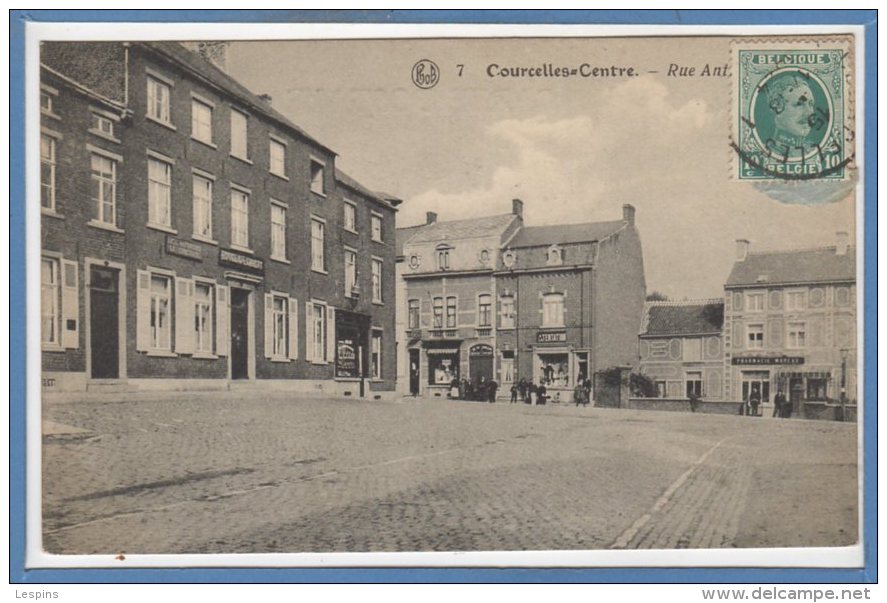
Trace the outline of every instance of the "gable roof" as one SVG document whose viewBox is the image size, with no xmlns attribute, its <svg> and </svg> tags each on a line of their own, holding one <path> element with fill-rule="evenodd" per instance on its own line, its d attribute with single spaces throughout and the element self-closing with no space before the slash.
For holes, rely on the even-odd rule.
<svg viewBox="0 0 887 603">
<path fill-rule="evenodd" d="M 659 336 L 692 335 L 718 333 L 722 332 L 724 312 L 724 300 L 711 299 L 701 300 L 650 302 L 646 302 L 641 336 Z"/>
<path fill-rule="evenodd" d="M 337 167 L 335 176 L 337 181 L 365 196 L 383 203 L 391 207 L 395 207 L 400 204 L 400 200 L 392 195 L 385 193 L 373 191 L 363 185 Z"/>
<path fill-rule="evenodd" d="M 854 281 L 856 276 L 856 261 L 855 247 L 850 246 L 845 254 L 837 255 L 835 246 L 814 249 L 749 253 L 744 261 L 736 261 L 726 283 L 726 287 L 746 285 L 781 284 L 841 281 Z"/>
<path fill-rule="evenodd" d="M 520 228 L 518 232 L 510 242 L 508 246 L 514 248 L 542 246 L 548 246 L 554 244 L 563 244 L 598 241 L 614 233 L 627 224 L 623 220 L 613 221 L 526 227 Z"/>
<path fill-rule="evenodd" d="M 516 215 L 510 213 L 459 220 L 435 222 L 424 226 L 411 237 L 410 242 L 415 243 L 419 242 L 423 243 L 445 241 L 501 235 L 513 220 L 518 219 Z"/>
<path fill-rule="evenodd" d="M 250 107 L 254 111 L 261 113 L 296 133 L 300 136 L 330 153 L 335 155 L 334 151 L 306 132 L 277 110 L 269 103 L 263 100 L 220 68 L 197 53 L 186 48 L 177 42 L 161 41 L 139 43 L 153 50 L 186 66 Z"/>
<path fill-rule="evenodd" d="M 395 255 L 398 257 L 403 256 L 403 249 L 406 242 L 417 232 L 421 229 L 427 227 L 426 223 L 414 226 L 397 228 L 396 231 L 396 238 Z"/>
</svg>

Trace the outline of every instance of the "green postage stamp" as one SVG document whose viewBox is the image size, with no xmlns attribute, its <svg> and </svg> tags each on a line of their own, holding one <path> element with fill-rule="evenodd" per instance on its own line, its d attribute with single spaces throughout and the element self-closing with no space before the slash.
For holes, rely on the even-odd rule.
<svg viewBox="0 0 887 603">
<path fill-rule="evenodd" d="M 847 176 L 854 157 L 854 128 L 852 122 L 852 106 L 853 90 L 850 84 L 852 41 L 841 38 L 813 43 L 788 39 L 760 44 L 750 41 L 743 41 L 734 46 L 734 74 L 739 78 L 734 84 L 734 125 L 737 129 L 732 145 L 738 156 L 736 177 L 741 180 L 844 180 Z"/>
</svg>

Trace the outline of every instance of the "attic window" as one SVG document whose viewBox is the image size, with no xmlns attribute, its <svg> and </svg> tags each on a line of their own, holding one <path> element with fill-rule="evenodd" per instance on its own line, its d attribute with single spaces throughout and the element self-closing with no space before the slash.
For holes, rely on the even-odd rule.
<svg viewBox="0 0 887 603">
<path fill-rule="evenodd" d="M 451 247 L 444 245 L 440 245 L 436 248 L 437 258 L 437 266 L 439 270 L 449 270 L 450 266 L 449 258 Z"/>
<path fill-rule="evenodd" d="M 561 265 L 563 262 L 562 252 L 561 248 L 556 245 L 552 245 L 548 250 L 547 255 L 547 264 L 551 266 L 552 265 Z"/>
</svg>

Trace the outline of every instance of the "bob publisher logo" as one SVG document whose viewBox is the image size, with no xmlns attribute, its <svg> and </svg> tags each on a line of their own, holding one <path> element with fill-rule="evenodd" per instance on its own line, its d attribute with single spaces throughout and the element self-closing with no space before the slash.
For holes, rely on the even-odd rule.
<svg viewBox="0 0 887 603">
<path fill-rule="evenodd" d="M 411 73 L 413 83 L 420 89 L 429 89 L 435 86 L 438 82 L 440 78 L 440 69 L 433 61 L 426 59 L 422 59 L 413 66 Z"/>
</svg>

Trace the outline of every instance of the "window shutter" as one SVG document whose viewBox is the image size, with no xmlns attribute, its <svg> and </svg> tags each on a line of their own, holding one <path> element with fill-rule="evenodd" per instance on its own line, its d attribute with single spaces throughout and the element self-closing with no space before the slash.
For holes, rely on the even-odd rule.
<svg viewBox="0 0 887 603">
<path fill-rule="evenodd" d="M 288 307 L 288 358 L 292 360 L 298 359 L 298 351 L 299 347 L 298 338 L 298 301 L 294 298 L 289 298 Z"/>
<path fill-rule="evenodd" d="M 314 325 L 312 313 L 312 304 L 310 301 L 306 303 L 306 323 L 305 327 L 306 335 L 306 361 L 315 361 L 314 340 Z"/>
<path fill-rule="evenodd" d="M 64 348 L 79 349 L 79 306 L 78 265 L 76 261 L 66 260 L 61 260 L 62 270 L 61 305 L 61 341 Z"/>
<path fill-rule="evenodd" d="M 229 303 L 228 298 L 229 290 L 227 286 L 220 285 L 216 287 L 216 354 L 219 356 L 228 356 L 229 327 Z"/>
<path fill-rule="evenodd" d="M 136 343 L 136 347 L 138 351 L 148 351 L 150 346 L 150 272 L 143 270 L 137 270 L 137 313 L 136 320 L 137 324 Z"/>
<path fill-rule="evenodd" d="M 326 343 L 327 347 L 326 354 L 326 358 L 327 362 L 333 362 L 335 354 L 335 309 L 331 307 L 327 307 L 327 336 Z"/>
<path fill-rule="evenodd" d="M 266 358 L 271 358 L 273 355 L 273 347 L 272 343 L 273 337 L 273 316 L 272 312 L 273 296 L 267 293 L 264 296 L 264 354 Z"/>
<path fill-rule="evenodd" d="M 180 354 L 194 354 L 194 339 L 195 323 L 193 293 L 193 281 L 186 278 L 176 277 L 175 308 L 175 353 Z"/>
</svg>

